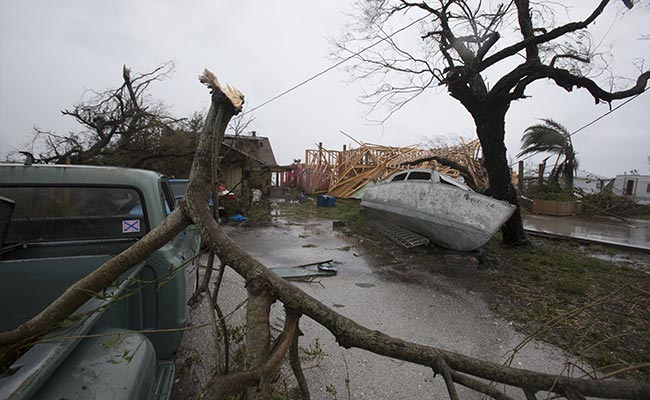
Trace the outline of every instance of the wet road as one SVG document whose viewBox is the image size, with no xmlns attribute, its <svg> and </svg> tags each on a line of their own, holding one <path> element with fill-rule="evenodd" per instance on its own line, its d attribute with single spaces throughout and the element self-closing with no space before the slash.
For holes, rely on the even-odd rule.
<svg viewBox="0 0 650 400">
<path fill-rule="evenodd" d="M 476 264 L 468 260 L 435 256 L 430 265 L 413 266 L 409 259 L 396 260 L 393 267 L 380 266 L 374 254 L 369 254 L 360 239 L 348 237 L 332 229 L 332 221 L 314 221 L 299 225 L 283 223 L 271 228 L 248 228 L 228 227 L 227 234 L 268 267 L 284 267 L 331 259 L 335 260 L 339 272 L 337 276 L 320 278 L 318 283 L 296 283 L 301 289 L 346 316 L 366 326 L 406 340 L 454 351 L 500 363 L 504 361 L 509 351 L 525 338 L 508 322 L 495 317 L 478 293 L 471 290 L 472 285 L 464 283 L 471 281 L 477 284 Z M 379 356 L 362 350 L 340 348 L 326 328 L 305 317 L 301 321 L 301 328 L 305 334 L 299 341 L 302 348 L 313 346 L 316 338 L 327 355 L 317 367 L 306 369 L 313 399 L 347 399 L 349 389 L 351 399 L 393 399 L 448 398 L 442 378 L 433 376 L 428 368 Z M 512 366 L 548 372 L 561 372 L 567 357 L 556 348 L 540 342 L 534 342 L 519 353 Z M 226 276 L 226 286 L 234 292 L 222 291 L 224 301 L 236 304 L 246 293 L 242 291 L 240 278 L 231 273 Z M 282 328 L 282 305 L 273 306 L 273 327 Z M 481 398 L 477 394 L 459 389 L 462 398 Z M 440 269 L 455 270 L 449 274 L 439 274 Z M 510 393 L 517 398 L 524 396 L 520 392 Z M 305 362 L 307 367 L 315 363 Z"/>
<path fill-rule="evenodd" d="M 525 229 L 575 238 L 591 240 L 606 243 L 625 245 L 642 249 L 650 250 L 650 221 L 644 220 L 635 220 L 621 221 L 615 218 L 601 217 L 593 217 L 587 220 L 576 217 L 557 217 L 541 215 L 526 215 L 524 222 Z"/>
</svg>

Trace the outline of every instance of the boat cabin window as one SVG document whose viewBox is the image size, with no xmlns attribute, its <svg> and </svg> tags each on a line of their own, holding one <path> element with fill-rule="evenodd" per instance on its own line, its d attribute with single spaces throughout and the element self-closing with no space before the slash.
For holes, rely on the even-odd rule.
<svg viewBox="0 0 650 400">
<path fill-rule="evenodd" d="M 404 172 L 406 173 L 401 173 L 397 175 L 392 178 L 391 182 L 400 181 L 406 180 L 405 179 L 408 173 Z"/>
<path fill-rule="evenodd" d="M 427 181 L 431 179 L 431 174 L 430 172 L 420 171 L 412 171 L 408 176 L 407 180 L 427 180 Z"/>
</svg>

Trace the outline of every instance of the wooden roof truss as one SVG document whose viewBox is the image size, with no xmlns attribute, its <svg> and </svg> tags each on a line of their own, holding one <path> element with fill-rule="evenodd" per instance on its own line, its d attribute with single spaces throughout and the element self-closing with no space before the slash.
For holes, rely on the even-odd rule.
<svg viewBox="0 0 650 400">
<path fill-rule="evenodd" d="M 410 166 L 404 166 L 403 163 L 411 162 L 435 156 L 447 159 L 466 167 L 479 187 L 487 187 L 487 180 L 486 175 L 480 163 L 481 149 L 478 139 L 467 143 L 462 142 L 456 146 L 450 146 L 433 149 L 427 149 L 419 146 L 397 147 L 384 146 L 371 144 L 362 144 L 357 148 L 342 151 L 319 148 L 306 150 L 305 159 L 306 168 L 325 176 L 328 182 L 326 192 L 332 196 L 341 197 L 350 197 L 370 181 L 377 179 L 383 179 L 398 171 L 410 168 L 432 168 L 455 178 L 460 175 L 459 171 L 442 165 L 434 160 L 429 160 Z"/>
</svg>

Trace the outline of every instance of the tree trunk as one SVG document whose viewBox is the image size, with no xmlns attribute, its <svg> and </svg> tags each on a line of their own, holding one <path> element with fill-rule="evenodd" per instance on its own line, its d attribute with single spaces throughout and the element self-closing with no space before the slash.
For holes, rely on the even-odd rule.
<svg viewBox="0 0 650 400">
<path fill-rule="evenodd" d="M 271 348 L 271 337 L 269 315 L 273 299 L 271 295 L 272 287 L 267 281 L 262 278 L 254 278 L 247 280 L 248 299 L 246 319 L 247 332 L 246 337 L 246 341 L 248 352 L 248 364 L 249 369 L 256 369 L 262 367 L 267 360 L 269 356 Z M 271 377 L 263 376 L 262 382 L 257 389 L 253 388 L 249 388 L 247 395 L 247 399 L 270 399 L 270 381 Z"/>
<path fill-rule="evenodd" d="M 528 243 L 523 228 L 523 223 L 517 198 L 517 194 L 511 178 L 511 174 L 506 155 L 506 149 L 504 141 L 505 133 L 505 115 L 509 107 L 509 102 L 486 102 L 473 114 L 479 139 L 483 150 L 483 162 L 489 178 L 489 188 L 487 193 L 494 198 L 506 201 L 518 207 L 511 217 L 502 228 L 502 238 L 504 243 L 512 245 L 520 245 Z"/>
<path fill-rule="evenodd" d="M 573 187 L 574 178 L 575 164 L 575 159 L 572 157 L 566 161 L 565 165 L 564 174 L 565 172 L 564 178 L 565 188 L 570 191 Z"/>
</svg>

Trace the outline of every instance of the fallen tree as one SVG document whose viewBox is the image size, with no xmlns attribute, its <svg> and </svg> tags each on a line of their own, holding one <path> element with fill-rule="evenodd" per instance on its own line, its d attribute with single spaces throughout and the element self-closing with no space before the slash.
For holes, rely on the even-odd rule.
<svg viewBox="0 0 650 400">
<path fill-rule="evenodd" d="M 510 395 L 490 383 L 499 383 L 520 388 L 528 400 L 537 398 L 535 392 L 549 392 L 572 399 L 582 399 L 586 396 L 605 398 L 645 399 L 650 398 L 650 384 L 631 380 L 606 379 L 579 379 L 504 366 L 434 347 L 411 343 L 362 326 L 332 310 L 291 283 L 281 279 L 228 238 L 213 218 L 208 203 L 211 189 L 216 181 L 212 166 L 230 118 L 240 112 L 244 97 L 237 90 L 220 84 L 212 73 L 206 70 L 199 80 L 211 89 L 212 102 L 197 148 L 186 196 L 163 224 L 148 234 L 138 242 L 65 291 L 60 298 L 31 320 L 11 331 L 0 333 L 0 344 L 5 350 L 13 345 L 34 339 L 71 314 L 86 301 L 140 261 L 147 254 L 172 238 L 191 222 L 197 227 L 205 244 L 221 259 L 222 269 L 226 264 L 245 279 L 249 295 L 247 307 L 249 370 L 215 375 L 204 392 L 209 398 L 224 398 L 230 394 L 257 387 L 249 394 L 263 398 L 270 398 L 270 384 L 287 352 L 295 356 L 295 342 L 300 316 L 306 315 L 325 327 L 335 336 L 338 343 L 345 348 L 357 347 L 374 353 L 426 366 L 443 378 L 452 400 L 458 398 L 455 385 L 461 385 L 496 399 L 510 399 Z M 272 350 L 269 319 L 270 305 L 276 301 L 283 302 L 287 313 L 283 332 Z M 299 363 L 291 356 L 295 375 L 301 375 Z M 301 385 L 303 398 L 309 398 L 307 390 Z"/>
</svg>

